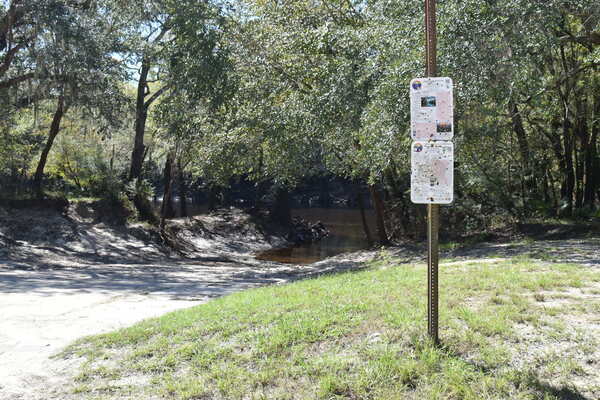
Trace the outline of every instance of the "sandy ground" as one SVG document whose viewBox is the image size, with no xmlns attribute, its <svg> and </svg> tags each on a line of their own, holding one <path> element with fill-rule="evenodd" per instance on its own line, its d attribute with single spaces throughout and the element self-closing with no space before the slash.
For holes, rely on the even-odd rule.
<svg viewBox="0 0 600 400">
<path fill-rule="evenodd" d="M 137 238 L 129 230 L 121 231 L 85 220 L 71 220 L 70 224 L 55 216 L 49 219 L 34 215 L 29 221 L 39 233 L 33 240 L 17 241 L 8 252 L 6 244 L 0 257 L 0 400 L 60 398 L 61 388 L 76 371 L 79 359 L 66 360 L 50 358 L 78 338 L 127 326 L 144 319 L 201 303 L 214 297 L 260 285 L 275 284 L 331 271 L 361 268 L 365 260 L 373 257 L 376 253 L 368 252 L 338 257 L 306 266 L 297 266 L 255 260 L 252 252 L 278 245 L 277 238 L 268 240 L 257 230 L 244 228 L 238 232 L 229 232 L 227 236 L 218 236 L 219 224 L 233 222 L 223 220 L 223 216 L 206 218 L 202 221 L 205 233 L 199 235 L 187 234 L 196 251 L 185 257 L 164 255 L 158 246 Z M 233 221 L 239 228 L 242 221 Z M 49 226 L 38 226 L 41 221 Z M 13 219 L 22 221 L 17 214 Z"/>
<path fill-rule="evenodd" d="M 0 251 L 0 399 L 7 400 L 59 399 L 62 387 L 76 370 L 79 360 L 52 359 L 53 355 L 80 337 L 110 331 L 166 312 L 191 306 L 228 293 L 259 285 L 276 284 L 317 274 L 363 268 L 365 261 L 383 254 L 378 251 L 356 253 L 343 255 L 305 266 L 290 265 L 254 260 L 252 252 L 276 245 L 277 241 L 269 240 L 256 229 L 246 227 L 246 222 L 229 216 L 208 217 L 202 221 L 203 234 L 188 232 L 189 240 L 197 250 L 186 257 L 165 255 L 158 246 L 130 230 L 118 230 L 96 223 L 77 214 L 66 221 L 54 215 L 41 217 L 28 212 L 26 216 L 13 215 L 11 221 L 19 221 L 23 226 L 12 226 L 12 231 L 4 230 L 0 220 L 0 239 L 6 241 Z M 543 258 L 554 257 L 556 261 L 577 262 L 594 267 L 600 266 L 600 242 L 596 239 L 579 241 L 566 241 L 526 243 L 514 245 L 482 245 L 446 254 L 456 260 L 468 260 L 528 254 Z M 420 260 L 424 249 L 404 247 L 392 249 L 388 253 L 402 256 L 407 261 Z M 224 223 L 236 225 L 239 229 L 224 236 L 216 234 Z M 30 229 L 39 234 L 31 240 L 19 240 L 19 232 Z"/>
<path fill-rule="evenodd" d="M 362 257 L 354 256 L 350 259 L 338 257 L 324 265 L 298 266 L 258 263 L 251 259 L 226 262 L 175 261 L 152 264 L 98 264 L 59 268 L 26 270 L 10 268 L 10 265 L 0 263 L 0 313 L 2 317 L 0 337 L 0 399 L 47 399 L 49 394 L 41 389 L 58 386 L 71 375 L 75 365 L 68 361 L 48 358 L 80 337 L 109 331 L 130 325 L 143 319 L 204 302 L 211 298 L 258 285 L 274 284 L 327 271 L 360 268 L 361 262 L 373 256 L 367 252 Z"/>
</svg>

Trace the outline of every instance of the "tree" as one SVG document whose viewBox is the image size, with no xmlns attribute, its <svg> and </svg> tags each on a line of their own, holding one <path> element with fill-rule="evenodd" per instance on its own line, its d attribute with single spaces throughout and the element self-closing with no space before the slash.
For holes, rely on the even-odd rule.
<svg viewBox="0 0 600 400">
<path fill-rule="evenodd" d="M 137 91 L 136 96 L 134 138 L 129 176 L 129 180 L 140 179 L 146 148 L 144 144 L 144 139 L 149 110 L 153 103 L 170 88 L 167 84 L 163 84 L 153 92 L 150 91 L 150 83 L 163 81 L 166 77 L 164 69 L 168 34 L 171 28 L 166 1 L 156 0 L 158 1 L 127 3 L 125 11 L 132 15 L 133 30 L 136 36 L 129 36 L 130 43 L 128 58 L 130 62 L 139 67 L 137 71 Z"/>
<path fill-rule="evenodd" d="M 372 186 L 371 193 L 378 212 L 380 242 L 388 242 L 383 219 L 383 204 L 374 185 L 381 180 L 381 172 L 392 153 L 395 135 L 391 134 L 397 128 L 388 126 L 382 135 L 366 126 L 364 116 L 370 104 L 372 93 L 383 77 L 381 69 L 376 63 L 378 51 L 372 40 L 371 33 L 375 27 L 369 21 L 369 9 L 360 2 L 319 2 L 295 1 L 286 3 L 262 2 L 247 2 L 231 36 L 235 69 L 231 74 L 235 79 L 237 91 L 231 102 L 232 115 L 228 118 L 235 133 L 228 137 L 227 149 L 250 143 L 239 160 L 243 171 L 256 179 L 271 179 L 291 186 L 298 180 L 327 169 L 338 175 L 369 181 Z"/>
<path fill-rule="evenodd" d="M 579 40 L 594 37 L 600 17 L 593 1 L 583 1 L 575 3 L 532 1 L 534 2 L 515 1 L 491 4 L 480 0 L 466 3 L 448 26 L 447 40 L 443 42 L 448 66 L 460 81 L 480 83 L 462 87 L 464 103 L 471 111 L 462 118 L 486 118 L 486 122 L 499 126 L 502 137 L 495 136 L 495 146 L 504 146 L 507 154 L 501 158 L 509 164 L 495 162 L 495 166 L 503 168 L 489 176 L 504 176 L 509 184 L 509 193 L 520 192 L 519 202 L 512 207 L 523 216 L 550 203 L 553 196 L 561 199 L 560 211 L 566 216 L 585 205 L 592 209 L 596 203 L 594 192 L 598 186 L 594 165 L 597 161 L 597 139 L 592 132 L 593 105 L 598 92 L 596 85 L 598 49 L 593 40 Z M 502 199 L 504 186 L 492 180 L 491 184 Z M 480 35 L 473 34 L 475 20 Z"/>
<path fill-rule="evenodd" d="M 163 50 L 163 55 L 167 61 L 164 65 L 163 88 L 171 88 L 164 95 L 157 109 L 159 117 L 159 132 L 167 153 L 163 178 L 164 193 L 162 218 L 172 216 L 171 196 L 174 178 L 179 176 L 179 186 L 182 208 L 185 208 L 185 183 L 183 177 L 197 148 L 210 128 L 204 124 L 209 112 L 216 111 L 221 106 L 228 89 L 224 78 L 227 65 L 227 51 L 219 42 L 225 23 L 220 8 L 200 0 L 165 2 L 165 9 L 169 16 L 169 43 Z M 155 94 L 161 93 L 159 89 Z"/>
<path fill-rule="evenodd" d="M 34 71 L 15 67 L 18 62 L 19 55 L 25 51 L 37 38 L 36 29 L 39 25 L 44 25 L 51 22 L 43 17 L 47 16 L 43 12 L 46 5 L 44 1 L 36 1 L 12 0 L 7 5 L 3 2 L 0 6 L 0 55 L 2 55 L 2 61 L 0 64 L 0 90 L 8 89 L 35 77 Z"/>
<path fill-rule="evenodd" d="M 112 59 L 112 52 L 116 50 L 114 39 L 102 15 L 103 10 L 99 7 L 88 6 L 80 9 L 63 4 L 55 4 L 60 10 L 60 18 L 54 21 L 54 25 L 46 30 L 38 33 L 37 43 L 32 44 L 29 55 L 30 59 L 36 59 L 38 50 L 43 52 L 43 57 L 37 63 L 48 75 L 37 83 L 46 91 L 46 98 L 56 100 L 56 106 L 50 126 L 47 139 L 36 168 L 33 181 L 35 190 L 41 193 L 43 175 L 48 155 L 59 132 L 64 115 L 74 106 L 93 112 L 116 126 L 118 121 L 115 115 L 120 111 L 120 106 L 124 101 L 121 91 L 122 68 L 120 63 Z"/>
</svg>

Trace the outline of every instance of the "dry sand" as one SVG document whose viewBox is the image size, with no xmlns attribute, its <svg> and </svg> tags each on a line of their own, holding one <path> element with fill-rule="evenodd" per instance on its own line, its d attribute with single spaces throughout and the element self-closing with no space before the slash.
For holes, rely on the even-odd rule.
<svg viewBox="0 0 600 400">
<path fill-rule="evenodd" d="M 183 231 L 183 235 L 195 250 L 185 257 L 165 254 L 160 247 L 139 234 L 143 227 L 116 228 L 84 218 L 71 210 L 68 219 L 49 211 L 27 211 L 9 215 L 0 213 L 0 237 L 6 240 L 0 255 L 0 400 L 61 398 L 61 388 L 76 372 L 79 360 L 54 359 L 50 357 L 78 338 L 127 326 L 144 319 L 198 304 L 214 297 L 255 286 L 279 283 L 329 271 L 360 268 L 364 260 L 376 253 L 337 257 L 326 262 L 300 266 L 254 260 L 253 252 L 283 244 L 280 238 L 267 238 L 241 214 L 234 211 L 226 214 L 203 217 L 195 222 L 202 224 L 202 232 Z M 227 224 L 234 227 L 222 235 L 218 233 Z M 185 225 L 184 219 L 173 223 Z"/>
</svg>

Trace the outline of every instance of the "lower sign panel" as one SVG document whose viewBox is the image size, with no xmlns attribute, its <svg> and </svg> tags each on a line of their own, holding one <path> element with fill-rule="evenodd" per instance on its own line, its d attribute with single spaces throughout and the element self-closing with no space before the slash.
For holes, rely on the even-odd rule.
<svg viewBox="0 0 600 400">
<path fill-rule="evenodd" d="M 452 142 L 448 141 L 417 142 L 412 143 L 411 152 L 411 202 L 421 204 L 450 204 L 453 200 L 454 153 L 454 147 Z"/>
</svg>

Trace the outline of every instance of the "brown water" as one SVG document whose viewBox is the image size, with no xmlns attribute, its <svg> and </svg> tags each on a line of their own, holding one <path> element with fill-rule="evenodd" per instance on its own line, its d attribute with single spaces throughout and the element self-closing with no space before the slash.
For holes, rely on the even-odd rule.
<svg viewBox="0 0 600 400">
<path fill-rule="evenodd" d="M 343 253 L 365 249 L 369 247 L 362 224 L 359 209 L 302 208 L 292 210 L 292 215 L 300 217 L 312 223 L 321 221 L 330 232 L 328 236 L 315 243 L 310 243 L 284 248 L 272 249 L 256 254 L 256 259 L 296 264 L 308 264 Z M 207 206 L 188 203 L 188 215 L 199 215 L 208 213 Z M 374 233 L 375 227 L 374 210 L 366 210 L 365 213 L 371 232 Z M 180 209 L 178 201 L 174 201 L 175 209 L 178 217 Z M 159 213 L 161 203 L 157 202 L 153 204 Z"/>
<path fill-rule="evenodd" d="M 363 229 L 359 210 L 351 209 L 336 209 L 309 208 L 292 210 L 292 215 L 297 216 L 314 223 L 320 221 L 327 227 L 330 232 L 328 236 L 317 242 L 304 244 L 287 248 L 273 249 L 256 254 L 257 259 L 281 262 L 285 263 L 304 264 L 312 263 L 342 253 L 366 249 L 368 245 Z M 372 210 L 366 210 L 366 217 L 372 232 L 374 228 L 374 216 Z"/>
</svg>

